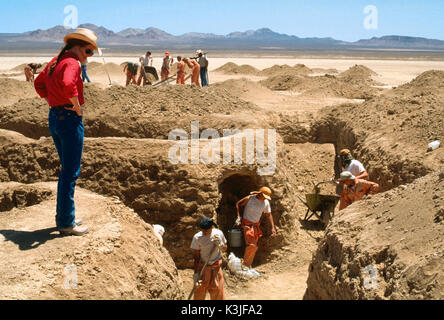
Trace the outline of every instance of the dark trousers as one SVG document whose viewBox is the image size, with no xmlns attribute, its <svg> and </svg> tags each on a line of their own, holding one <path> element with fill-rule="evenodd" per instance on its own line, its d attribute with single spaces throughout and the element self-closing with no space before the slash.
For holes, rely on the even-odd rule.
<svg viewBox="0 0 444 320">
<path fill-rule="evenodd" d="M 52 108 L 49 113 L 49 129 L 59 156 L 61 167 L 58 183 L 57 196 L 56 223 L 58 228 L 69 228 L 75 226 L 75 210 L 74 197 L 76 182 L 80 173 L 81 161 L 83 149 L 84 131 L 84 126 L 82 122 L 82 117 L 79 117 L 75 112 L 60 108 L 54 109 Z"/>
<path fill-rule="evenodd" d="M 202 68 L 201 66 L 200 73 L 202 87 L 207 86 L 208 86 L 208 75 L 207 68 Z"/>
</svg>

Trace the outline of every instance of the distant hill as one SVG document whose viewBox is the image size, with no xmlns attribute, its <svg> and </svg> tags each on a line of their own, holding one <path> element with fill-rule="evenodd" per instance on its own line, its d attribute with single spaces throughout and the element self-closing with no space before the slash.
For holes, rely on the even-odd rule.
<svg viewBox="0 0 444 320">
<path fill-rule="evenodd" d="M 371 48 L 389 48 L 412 49 L 444 49 L 444 41 L 439 40 L 416 37 L 401 36 L 393 35 L 388 36 L 380 37 L 379 38 L 375 37 L 367 40 L 359 40 L 351 45 Z"/>
<path fill-rule="evenodd" d="M 242 32 L 233 32 L 226 35 L 218 35 L 210 33 L 201 33 L 193 32 L 176 36 L 154 27 L 143 29 L 128 28 L 117 33 L 102 26 L 97 26 L 93 24 L 83 24 L 78 27 L 88 28 L 96 32 L 101 46 L 117 46 L 128 47 L 135 46 L 168 47 L 172 49 L 179 48 L 191 48 L 197 46 L 204 46 L 209 49 L 264 49 L 268 48 L 283 49 L 312 49 L 341 50 L 361 48 L 376 49 L 411 49 L 444 50 L 444 41 L 424 38 L 401 36 L 387 36 L 362 40 L 355 42 L 347 42 L 329 38 L 300 38 L 296 36 L 278 33 L 268 28 L 264 28 Z M 41 29 L 18 34 L 0 34 L 0 43 L 9 48 L 19 47 L 42 48 L 61 44 L 65 35 L 75 30 L 67 29 L 62 26 L 56 26 L 46 30 Z"/>
</svg>

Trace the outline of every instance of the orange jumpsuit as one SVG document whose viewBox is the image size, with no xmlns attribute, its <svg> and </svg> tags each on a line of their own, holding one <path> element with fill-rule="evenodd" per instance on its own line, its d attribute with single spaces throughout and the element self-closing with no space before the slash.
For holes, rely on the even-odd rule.
<svg viewBox="0 0 444 320">
<path fill-rule="evenodd" d="M 202 282 L 200 286 L 196 288 L 194 295 L 194 300 L 205 300 L 207 291 L 209 292 L 211 300 L 225 300 L 226 298 L 224 290 L 224 280 L 223 273 L 221 268 L 222 264 L 222 258 L 211 266 L 207 266 L 201 278 Z M 203 263 L 199 263 L 199 273 L 203 267 Z"/>
<path fill-rule="evenodd" d="M 161 68 L 161 81 L 163 81 L 167 79 L 169 75 L 169 69 L 171 60 L 170 57 L 165 57 L 163 60 L 163 64 Z"/>
<path fill-rule="evenodd" d="M 193 83 L 197 86 L 200 87 L 199 76 L 200 78 L 200 67 L 199 62 L 198 64 L 196 60 L 190 60 L 191 62 L 192 67 L 191 67 L 193 70 L 191 79 L 191 83 Z"/>
<path fill-rule="evenodd" d="M 36 69 L 34 69 L 30 66 L 28 65 L 24 68 L 24 72 L 26 77 L 26 81 L 29 82 L 34 82 L 34 75 L 36 71 Z"/>
<path fill-rule="evenodd" d="M 186 65 L 184 61 L 183 60 L 179 62 L 178 61 L 177 72 L 177 84 L 185 84 L 185 75 L 186 75 L 185 71 Z"/>
<path fill-rule="evenodd" d="M 244 234 L 246 245 L 244 256 L 244 265 L 251 268 L 255 255 L 258 249 L 258 244 L 259 239 L 263 236 L 262 232 L 260 228 L 260 223 L 253 223 L 245 219 L 242 219 L 242 227 Z"/>
<path fill-rule="evenodd" d="M 375 183 L 365 180 L 358 179 L 358 183 L 353 186 L 345 186 L 341 194 L 340 205 L 339 210 L 343 210 L 354 202 L 362 199 L 365 195 L 372 194 L 376 194 L 379 190 L 379 184 Z"/>
<path fill-rule="evenodd" d="M 188 60 L 188 65 L 192 70 L 192 76 L 191 81 L 192 85 L 193 83 L 200 87 L 201 86 L 199 81 L 200 73 L 200 65 L 194 60 Z"/>
<path fill-rule="evenodd" d="M 133 72 L 136 70 L 130 70 L 132 69 L 128 67 L 128 63 L 124 68 L 124 72 L 126 72 L 127 77 L 126 82 L 126 86 L 129 86 L 131 83 L 137 85 L 136 76 L 137 75 Z"/>
</svg>

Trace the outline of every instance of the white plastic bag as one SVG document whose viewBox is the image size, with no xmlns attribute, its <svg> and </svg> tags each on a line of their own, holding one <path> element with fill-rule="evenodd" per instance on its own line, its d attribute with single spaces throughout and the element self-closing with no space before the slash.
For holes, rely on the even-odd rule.
<svg viewBox="0 0 444 320">
<path fill-rule="evenodd" d="M 255 279 L 259 277 L 260 273 L 253 269 L 250 269 L 244 266 L 242 266 L 241 260 L 238 258 L 232 253 L 229 255 L 229 259 L 228 266 L 231 272 L 242 279 L 248 280 L 251 279 Z"/>
</svg>

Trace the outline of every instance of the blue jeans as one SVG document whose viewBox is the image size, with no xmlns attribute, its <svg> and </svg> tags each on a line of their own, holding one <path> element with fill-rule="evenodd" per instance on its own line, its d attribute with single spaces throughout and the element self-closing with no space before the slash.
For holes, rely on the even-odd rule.
<svg viewBox="0 0 444 320">
<path fill-rule="evenodd" d="M 87 65 L 81 65 L 82 79 L 83 83 L 85 80 L 85 78 L 88 82 L 89 83 L 91 82 L 87 74 Z"/>
<path fill-rule="evenodd" d="M 200 74 L 202 87 L 208 86 L 208 85 L 207 68 L 201 68 L 200 70 Z"/>
<path fill-rule="evenodd" d="M 59 177 L 57 193 L 56 224 L 58 228 L 70 228 L 75 226 L 75 212 L 74 195 L 76 183 L 80 173 L 81 161 L 83 149 L 84 131 L 84 126 L 82 122 L 82 117 L 79 117 L 75 112 L 60 108 L 56 109 L 51 109 L 49 113 L 49 129 L 59 156 L 61 164 L 61 171 Z"/>
</svg>

